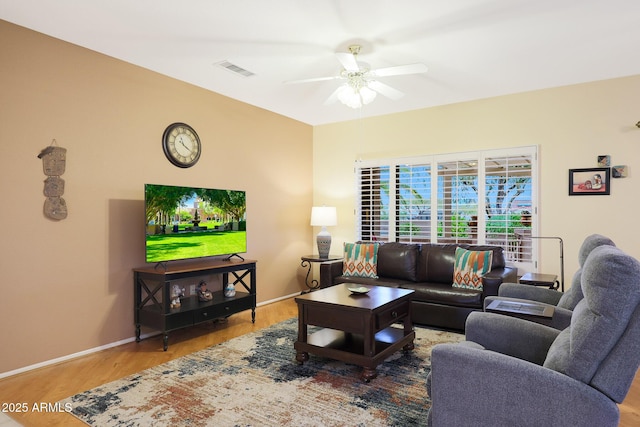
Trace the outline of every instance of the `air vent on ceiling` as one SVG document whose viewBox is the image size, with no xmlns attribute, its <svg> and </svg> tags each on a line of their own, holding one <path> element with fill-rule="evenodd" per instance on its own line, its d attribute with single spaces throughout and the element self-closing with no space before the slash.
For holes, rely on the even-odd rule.
<svg viewBox="0 0 640 427">
<path fill-rule="evenodd" d="M 256 74 L 236 65 L 228 61 L 223 61 L 216 64 L 217 65 L 229 71 L 242 76 L 245 77 L 250 77 Z"/>
</svg>

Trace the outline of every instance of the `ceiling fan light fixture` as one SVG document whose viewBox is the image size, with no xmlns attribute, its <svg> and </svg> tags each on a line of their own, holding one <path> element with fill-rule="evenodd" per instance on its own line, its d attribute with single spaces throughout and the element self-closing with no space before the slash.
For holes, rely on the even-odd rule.
<svg viewBox="0 0 640 427">
<path fill-rule="evenodd" d="M 373 101 L 376 97 L 377 93 L 373 90 L 366 86 L 365 86 L 361 88 L 359 92 L 362 99 L 362 103 L 365 105 L 368 104 Z"/>
<path fill-rule="evenodd" d="M 344 84 L 337 93 L 337 97 L 339 101 L 348 106 L 352 108 L 359 108 L 361 105 L 360 98 L 355 88 L 354 88 L 348 84 Z"/>
<path fill-rule="evenodd" d="M 364 105 L 371 103 L 376 97 L 377 93 L 367 86 L 367 81 L 363 79 L 361 75 L 356 76 L 351 76 L 348 80 L 339 90 L 336 97 L 344 104 L 355 109 L 360 108 Z"/>
</svg>

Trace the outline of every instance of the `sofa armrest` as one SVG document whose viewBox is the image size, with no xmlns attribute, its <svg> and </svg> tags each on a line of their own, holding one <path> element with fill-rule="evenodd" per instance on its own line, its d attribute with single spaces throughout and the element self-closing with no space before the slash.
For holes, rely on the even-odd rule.
<svg viewBox="0 0 640 427">
<path fill-rule="evenodd" d="M 515 282 L 517 279 L 517 269 L 512 267 L 499 267 L 493 269 L 484 275 L 482 279 L 483 285 L 483 299 L 488 296 L 497 296 L 502 283 L 509 282 Z"/>
<path fill-rule="evenodd" d="M 334 285 L 334 278 L 342 275 L 343 271 L 343 260 L 336 260 L 323 262 L 319 264 L 320 278 L 320 288 L 324 288 L 329 287 Z"/>
<path fill-rule="evenodd" d="M 553 370 L 495 352 L 457 344 L 438 344 L 432 349 L 431 392 L 432 407 L 429 416 L 429 424 L 439 427 L 458 426 L 587 426 L 618 426 L 619 412 L 616 404 L 594 388 Z"/>
</svg>

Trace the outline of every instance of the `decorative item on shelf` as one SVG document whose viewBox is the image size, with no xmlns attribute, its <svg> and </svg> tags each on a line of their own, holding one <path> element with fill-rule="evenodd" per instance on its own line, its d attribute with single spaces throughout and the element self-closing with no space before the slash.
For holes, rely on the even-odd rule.
<svg viewBox="0 0 640 427">
<path fill-rule="evenodd" d="M 206 301 L 210 301 L 214 298 L 213 297 L 212 293 L 207 289 L 207 284 L 204 280 L 199 283 L 198 295 L 199 301 L 206 302 Z"/>
<path fill-rule="evenodd" d="M 177 308 L 181 307 L 181 302 L 180 298 L 184 296 L 184 292 L 183 288 L 182 291 L 179 286 L 176 284 L 172 286 L 171 295 L 171 299 L 170 308 Z"/>
<path fill-rule="evenodd" d="M 44 213 L 46 217 L 55 220 L 61 220 L 66 218 L 68 213 L 66 202 L 62 197 L 64 190 L 64 181 L 60 176 L 65 173 L 66 165 L 66 149 L 58 146 L 56 140 L 53 139 L 51 145 L 42 150 L 37 157 L 43 160 L 43 172 L 47 176 L 44 186 L 44 194 L 46 198 L 44 205 Z"/>
<path fill-rule="evenodd" d="M 624 178 L 628 176 L 628 169 L 626 165 L 618 165 L 612 167 L 612 178 Z"/>
<path fill-rule="evenodd" d="M 319 254 L 319 258 L 328 258 L 331 244 L 331 236 L 325 227 L 329 226 L 333 226 L 337 225 L 337 212 L 336 207 L 329 207 L 324 206 L 320 207 L 312 207 L 311 220 L 311 226 L 318 226 L 322 227 L 317 236 L 317 245 Z"/>
<path fill-rule="evenodd" d="M 636 124 L 636 127 L 640 128 L 640 122 L 639 120 Z"/>
<path fill-rule="evenodd" d="M 235 297 L 236 293 L 235 287 L 233 283 L 227 283 L 224 290 L 224 296 L 227 298 Z"/>
</svg>

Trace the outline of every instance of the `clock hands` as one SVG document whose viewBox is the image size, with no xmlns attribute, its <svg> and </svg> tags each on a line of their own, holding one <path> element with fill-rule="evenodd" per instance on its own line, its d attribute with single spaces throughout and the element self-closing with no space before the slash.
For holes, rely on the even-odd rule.
<svg viewBox="0 0 640 427">
<path fill-rule="evenodd" d="M 177 140 L 181 145 L 191 153 L 192 152 L 192 148 L 188 147 L 184 142 L 182 136 L 183 135 L 180 135 Z"/>
</svg>

